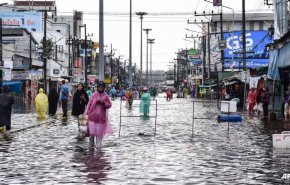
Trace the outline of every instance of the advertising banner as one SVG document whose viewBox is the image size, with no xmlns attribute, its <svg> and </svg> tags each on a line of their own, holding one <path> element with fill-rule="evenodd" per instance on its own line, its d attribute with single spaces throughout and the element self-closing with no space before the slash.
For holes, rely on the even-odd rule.
<svg viewBox="0 0 290 185">
<path fill-rule="evenodd" d="M 266 45 L 273 42 L 273 39 L 268 35 L 268 31 L 247 31 L 246 34 L 246 68 L 255 68 L 266 67 L 268 66 L 269 58 L 269 53 L 266 49 Z M 238 69 L 243 68 L 242 53 L 243 48 L 242 45 L 242 33 L 241 31 L 237 31 L 233 33 L 226 33 L 224 34 L 224 38 L 227 42 L 227 46 L 225 50 L 224 51 L 224 67 L 227 68 Z"/>
<path fill-rule="evenodd" d="M 40 12 L 0 12 L 0 18 L 2 18 L 2 23 L 4 28 L 25 28 L 29 31 L 33 30 L 38 31 L 42 31 L 42 13 Z"/>
<path fill-rule="evenodd" d="M 82 58 L 80 57 L 78 58 L 76 58 L 74 62 L 74 68 L 82 68 Z"/>
</svg>

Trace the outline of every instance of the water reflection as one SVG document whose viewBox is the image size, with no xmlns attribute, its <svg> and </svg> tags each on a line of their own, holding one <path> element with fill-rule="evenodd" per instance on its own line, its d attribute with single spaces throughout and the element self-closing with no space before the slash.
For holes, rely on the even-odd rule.
<svg viewBox="0 0 290 185">
<path fill-rule="evenodd" d="M 83 146 L 79 146 L 75 148 L 75 152 L 76 152 L 74 157 L 75 161 L 74 162 L 79 165 L 81 163 L 85 164 L 84 165 L 79 171 L 87 175 L 87 183 L 94 183 L 101 184 L 107 180 L 108 171 L 110 171 L 111 167 L 106 155 L 105 156 L 105 152 L 100 149 L 90 148 L 91 149 L 83 148 Z M 83 142 L 79 142 L 79 144 L 83 145 L 85 143 Z"/>
</svg>

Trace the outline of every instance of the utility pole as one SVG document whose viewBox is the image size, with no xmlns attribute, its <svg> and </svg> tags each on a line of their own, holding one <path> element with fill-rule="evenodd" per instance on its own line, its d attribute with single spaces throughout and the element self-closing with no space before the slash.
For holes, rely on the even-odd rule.
<svg viewBox="0 0 290 185">
<path fill-rule="evenodd" d="M 142 59 L 143 49 L 142 45 L 143 47 L 143 23 L 142 25 L 143 21 L 143 16 L 149 14 L 145 12 L 136 12 L 136 15 L 140 16 L 141 24 L 141 44 L 140 59 L 140 85 L 142 88 L 143 84 L 143 74 L 142 76 L 143 70 L 142 72 L 143 68 L 143 63 Z"/>
<path fill-rule="evenodd" d="M 103 4 L 103 0 L 100 0 L 99 3 L 99 80 L 102 81 L 104 80 L 104 15 Z"/>
<path fill-rule="evenodd" d="M 113 74 L 112 65 L 113 55 L 113 51 L 112 44 L 109 46 L 111 46 L 111 50 L 110 59 L 110 73 L 111 83 L 111 87 L 113 83 L 112 80 L 112 72 Z"/>
<path fill-rule="evenodd" d="M 244 90 L 244 94 L 243 107 L 243 111 L 245 115 L 246 99 L 246 82 L 247 78 L 246 61 L 246 38 L 245 40 L 246 32 L 246 28 L 245 23 L 246 25 L 245 14 L 245 0 L 242 0 L 242 43 L 243 49 L 242 56 L 243 60 L 242 58 L 243 62 L 243 71 L 245 74 Z"/>
<path fill-rule="evenodd" d="M 32 34 L 33 33 L 29 32 L 29 55 L 30 65 L 29 63 L 30 67 L 28 68 L 32 69 Z"/>
<path fill-rule="evenodd" d="M 202 37 L 203 41 L 202 39 L 203 54 L 203 65 L 202 72 L 203 70 L 202 80 L 202 84 L 203 86 L 205 81 L 205 77 L 206 67 L 205 69 L 206 61 L 206 36 L 204 36 Z"/>
<path fill-rule="evenodd" d="M 85 75 L 85 88 L 89 87 L 88 86 L 87 73 L 88 69 L 87 71 L 87 37 L 86 24 L 84 24 L 85 34 L 85 44 L 84 45 L 85 49 L 84 47 L 85 51 L 84 65 Z"/>
<path fill-rule="evenodd" d="M 47 12 L 48 11 L 44 10 L 44 30 L 43 45 L 43 62 L 44 68 L 43 66 L 44 80 L 44 91 L 47 95 L 47 51 L 46 46 L 47 42 L 46 44 L 47 34 Z"/>
<path fill-rule="evenodd" d="M 148 43 L 150 44 L 150 84 L 152 84 L 152 46 L 155 42 L 154 43 L 155 39 L 148 39 Z"/>
<path fill-rule="evenodd" d="M 174 62 L 174 83 L 176 80 L 176 64 Z"/>
<path fill-rule="evenodd" d="M 146 33 L 147 36 L 146 41 L 147 41 L 146 44 L 146 84 L 148 85 L 149 78 L 148 77 L 149 73 L 148 72 L 148 37 L 149 31 L 153 30 L 152 29 L 146 28 L 147 29 L 143 29 Z"/>
<path fill-rule="evenodd" d="M 70 35 L 69 34 L 68 44 L 69 48 L 68 46 L 68 53 L 69 57 L 68 55 L 69 59 L 68 63 L 69 65 L 69 72 L 68 70 L 69 74 L 67 75 L 72 76 L 72 70 L 71 55 L 71 42 L 72 40 Z"/>
<path fill-rule="evenodd" d="M 210 42 L 210 25 L 208 21 L 208 43 L 207 41 L 208 45 L 208 72 L 209 86 L 211 83 L 211 55 L 210 51 L 211 53 Z"/>
<path fill-rule="evenodd" d="M 132 0 L 130 0 L 130 19 L 129 23 L 130 21 L 129 26 L 129 64 L 128 68 L 129 78 L 129 88 L 132 88 L 133 86 L 132 71 Z"/>
<path fill-rule="evenodd" d="M 0 18 L 0 67 L 4 65 L 3 62 L 3 51 L 2 47 L 3 43 L 3 40 L 2 35 L 3 37 L 2 28 L 3 30 L 2 22 L 2 18 Z"/>
<path fill-rule="evenodd" d="M 221 41 L 225 40 L 224 39 L 223 32 L 223 22 L 222 7 L 221 9 L 221 13 L 212 13 L 206 14 L 204 11 L 203 14 L 196 14 L 196 12 L 194 13 L 196 17 L 197 16 L 210 16 L 219 15 L 220 17 L 220 27 Z M 221 50 L 221 59 L 222 67 L 222 71 L 224 71 L 224 60 L 223 58 L 224 52 L 225 51 Z"/>
<path fill-rule="evenodd" d="M 58 46 L 56 43 L 55 48 L 55 60 L 57 63 L 58 59 L 58 55 L 57 57 L 58 50 L 57 46 Z"/>
</svg>

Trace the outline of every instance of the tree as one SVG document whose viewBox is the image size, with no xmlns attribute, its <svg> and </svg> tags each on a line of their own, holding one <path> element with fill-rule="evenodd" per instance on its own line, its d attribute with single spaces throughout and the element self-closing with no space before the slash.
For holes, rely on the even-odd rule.
<svg viewBox="0 0 290 185">
<path fill-rule="evenodd" d="M 45 56 L 49 59 L 50 59 L 53 53 L 53 46 L 54 46 L 53 42 L 51 38 L 50 38 L 46 40 L 46 51 L 43 51 L 43 57 Z M 43 50 L 43 38 L 40 42 L 41 43 L 41 47 Z"/>
</svg>

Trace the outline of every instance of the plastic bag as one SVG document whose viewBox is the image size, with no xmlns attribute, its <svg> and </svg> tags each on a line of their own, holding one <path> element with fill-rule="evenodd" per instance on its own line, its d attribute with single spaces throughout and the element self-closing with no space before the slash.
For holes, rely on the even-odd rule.
<svg viewBox="0 0 290 185">
<path fill-rule="evenodd" d="M 128 109 L 129 109 L 129 104 L 128 99 L 125 104 L 125 108 Z"/>
<path fill-rule="evenodd" d="M 258 105 L 256 103 L 255 106 L 253 108 L 254 111 L 257 111 L 258 109 Z"/>
</svg>

